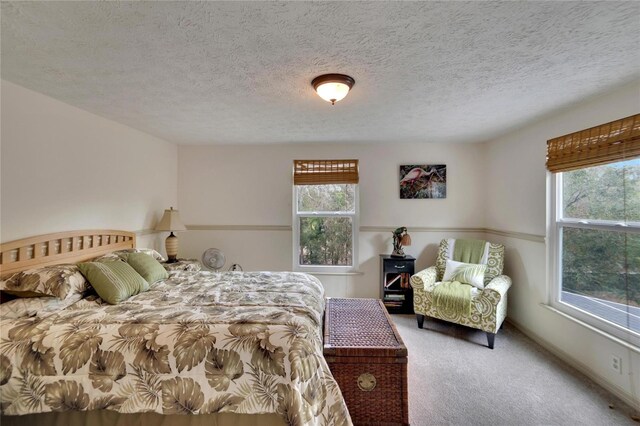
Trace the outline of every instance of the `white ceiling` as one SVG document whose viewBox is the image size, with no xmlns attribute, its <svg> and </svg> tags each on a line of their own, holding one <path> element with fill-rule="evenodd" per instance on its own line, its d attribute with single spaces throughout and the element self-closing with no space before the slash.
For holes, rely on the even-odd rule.
<svg viewBox="0 0 640 426">
<path fill-rule="evenodd" d="M 170 141 L 186 144 L 236 144 L 328 142 L 478 142 L 494 138 L 540 117 L 640 77 L 640 2 L 186 2 L 1 2 L 1 78 Z M 347 98 L 333 106 L 317 97 L 309 82 L 322 73 L 346 73 L 357 81 Z"/>
</svg>

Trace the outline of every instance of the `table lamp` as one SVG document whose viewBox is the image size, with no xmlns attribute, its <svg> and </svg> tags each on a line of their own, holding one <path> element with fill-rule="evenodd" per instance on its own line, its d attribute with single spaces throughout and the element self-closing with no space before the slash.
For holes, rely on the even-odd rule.
<svg viewBox="0 0 640 426">
<path fill-rule="evenodd" d="M 393 231 L 393 251 L 391 255 L 393 257 L 400 257 L 404 258 L 406 256 L 403 250 L 403 246 L 407 246 L 411 245 L 411 238 L 407 231 L 407 227 L 401 227 Z"/>
<path fill-rule="evenodd" d="M 177 262 L 178 242 L 178 238 L 173 233 L 173 231 L 183 231 L 187 229 L 180 219 L 178 210 L 174 210 L 172 206 L 170 209 L 165 209 L 164 214 L 162 218 L 154 230 L 161 231 L 170 231 L 170 235 L 166 238 L 165 245 L 168 258 L 167 263 L 173 263 Z"/>
</svg>

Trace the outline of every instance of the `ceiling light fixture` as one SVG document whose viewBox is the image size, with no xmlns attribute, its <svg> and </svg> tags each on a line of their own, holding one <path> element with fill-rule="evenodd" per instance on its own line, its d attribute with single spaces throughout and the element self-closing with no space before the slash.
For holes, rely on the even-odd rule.
<svg viewBox="0 0 640 426">
<path fill-rule="evenodd" d="M 342 100 L 349 92 L 355 83 L 355 80 L 349 76 L 341 74 L 324 74 L 313 79 L 312 84 L 318 95 L 325 100 L 333 105 L 338 101 Z"/>
</svg>

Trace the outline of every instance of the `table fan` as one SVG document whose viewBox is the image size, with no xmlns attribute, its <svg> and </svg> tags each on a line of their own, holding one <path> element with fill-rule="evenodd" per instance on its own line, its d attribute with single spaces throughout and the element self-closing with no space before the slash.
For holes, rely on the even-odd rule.
<svg viewBox="0 0 640 426">
<path fill-rule="evenodd" d="M 222 251 L 216 248 L 210 248 L 205 250 L 202 256 L 202 261 L 203 265 L 209 269 L 216 271 L 220 270 L 224 266 L 226 259 Z"/>
</svg>

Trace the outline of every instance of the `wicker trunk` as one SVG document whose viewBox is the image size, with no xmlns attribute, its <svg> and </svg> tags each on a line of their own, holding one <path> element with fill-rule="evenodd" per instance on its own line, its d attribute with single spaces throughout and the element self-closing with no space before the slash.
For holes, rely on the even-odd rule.
<svg viewBox="0 0 640 426">
<path fill-rule="evenodd" d="M 407 352 L 402 340 L 381 301 L 374 299 L 350 299 L 328 298 L 326 307 L 324 331 L 324 355 L 346 401 L 354 425 L 408 425 Z"/>
</svg>

